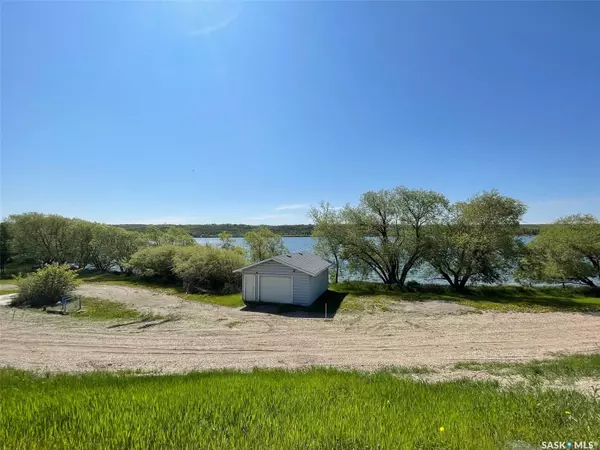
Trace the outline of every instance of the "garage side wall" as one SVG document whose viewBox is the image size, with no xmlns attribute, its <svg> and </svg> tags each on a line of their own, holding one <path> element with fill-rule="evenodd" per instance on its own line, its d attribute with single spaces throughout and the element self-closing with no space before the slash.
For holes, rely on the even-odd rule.
<svg viewBox="0 0 600 450">
<path fill-rule="evenodd" d="M 328 276 L 329 274 L 327 269 L 322 272 L 315 277 L 311 277 L 310 282 L 311 303 L 320 297 L 328 288 L 329 280 Z"/>
<path fill-rule="evenodd" d="M 295 271 L 290 267 L 286 266 L 274 261 L 267 261 L 243 271 L 244 274 L 275 275 L 284 275 L 293 276 L 293 304 L 308 305 L 312 303 L 312 299 L 310 297 L 310 287 L 309 276 L 301 272 Z"/>
</svg>

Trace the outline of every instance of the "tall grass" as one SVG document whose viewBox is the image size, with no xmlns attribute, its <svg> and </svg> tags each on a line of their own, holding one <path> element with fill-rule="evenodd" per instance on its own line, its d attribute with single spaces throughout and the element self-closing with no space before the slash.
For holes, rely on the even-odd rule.
<svg viewBox="0 0 600 450">
<path fill-rule="evenodd" d="M 22 371 L 4 370 L 0 374 L 0 441 L 6 449 L 74 448 L 93 449 L 201 448 L 206 449 L 377 449 L 493 449 L 506 448 L 516 441 L 524 441 L 538 447 L 542 441 L 597 440 L 600 417 L 600 404 L 573 391 L 501 390 L 492 382 L 454 382 L 430 385 L 406 380 L 387 373 L 363 374 L 319 369 L 305 372 L 257 371 L 251 373 L 215 372 L 165 376 L 114 375 L 102 373 L 40 377 Z"/>
</svg>

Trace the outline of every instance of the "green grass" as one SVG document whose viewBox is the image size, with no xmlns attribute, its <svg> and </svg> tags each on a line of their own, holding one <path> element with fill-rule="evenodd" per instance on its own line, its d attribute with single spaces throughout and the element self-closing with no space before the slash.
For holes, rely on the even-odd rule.
<svg viewBox="0 0 600 450">
<path fill-rule="evenodd" d="M 559 379 L 572 380 L 584 377 L 588 377 L 596 379 L 600 379 L 600 352 L 599 354 L 583 355 L 573 355 L 563 356 L 555 359 L 541 360 L 536 360 L 525 363 L 517 364 L 495 362 L 491 363 L 475 362 L 462 362 L 455 365 L 454 369 L 463 369 L 487 372 L 494 375 L 520 375 L 529 379 L 535 379 L 537 378 L 552 381 Z"/>
<path fill-rule="evenodd" d="M 166 319 L 162 316 L 153 314 L 143 313 L 120 302 L 90 297 L 82 297 L 82 309 L 78 311 L 78 302 L 75 300 L 67 305 L 67 317 L 82 318 L 93 320 L 140 320 L 145 321 Z M 56 306 L 47 309 L 46 311 L 52 313 L 58 313 L 62 310 L 60 306 Z M 44 311 L 37 309 L 41 312 Z"/>
<path fill-rule="evenodd" d="M 76 317 L 79 317 L 96 320 L 110 320 L 123 319 L 134 320 L 138 319 L 149 320 L 158 320 L 164 318 L 158 315 L 144 314 L 137 310 L 128 307 L 122 303 L 118 302 L 95 298 L 85 297 L 82 300 L 82 310 L 72 314 Z"/>
<path fill-rule="evenodd" d="M 455 292 L 445 286 L 429 285 L 421 285 L 416 290 L 410 291 L 386 286 L 380 283 L 358 282 L 345 282 L 330 285 L 330 291 L 347 294 L 341 306 L 340 311 L 355 311 L 387 308 L 398 300 L 411 301 L 440 300 L 454 301 L 462 305 L 469 306 L 484 310 L 542 312 L 564 311 L 583 312 L 589 312 L 600 311 L 600 296 L 598 292 L 589 289 L 576 287 L 536 287 L 532 288 L 517 286 L 475 286 L 464 292 Z"/>
<path fill-rule="evenodd" d="M 0 295 L 4 295 L 17 293 L 20 291 L 17 289 L 0 289 Z"/>
<path fill-rule="evenodd" d="M 320 369 L 302 372 L 264 371 L 241 373 L 228 371 L 159 376 L 95 373 L 83 375 L 38 375 L 4 368 L 0 373 L 0 440 L 6 449 L 71 449 L 149 449 L 172 448 L 233 449 L 399 449 L 510 449 L 515 441 L 527 442 L 537 449 L 542 441 L 599 440 L 600 403 L 575 392 L 528 389 L 499 389 L 496 383 L 463 381 L 434 384 L 415 382 L 383 372 L 368 374 Z"/>
<path fill-rule="evenodd" d="M 11 285 L 16 284 L 15 279 L 11 277 L 11 278 L 4 279 L 0 279 L 0 284 L 7 284 Z"/>
<path fill-rule="evenodd" d="M 240 307 L 244 305 L 243 301 L 240 293 L 224 295 L 212 294 L 186 294 L 183 288 L 180 286 L 161 283 L 154 280 L 137 277 L 102 273 L 80 273 L 80 279 L 87 283 L 94 283 L 125 286 L 152 290 L 163 293 L 177 296 L 186 300 L 196 301 L 230 307 Z"/>
</svg>

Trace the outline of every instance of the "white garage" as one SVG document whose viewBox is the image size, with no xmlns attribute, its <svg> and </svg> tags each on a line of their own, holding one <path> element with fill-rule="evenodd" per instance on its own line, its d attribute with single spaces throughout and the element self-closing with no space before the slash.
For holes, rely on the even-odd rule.
<svg viewBox="0 0 600 450">
<path fill-rule="evenodd" d="M 234 271 L 242 273 L 242 287 L 243 299 L 245 303 L 275 303 L 294 304 L 306 306 L 310 305 L 328 289 L 328 269 L 332 264 L 310 253 L 301 252 L 282 255 L 267 259 Z"/>
</svg>

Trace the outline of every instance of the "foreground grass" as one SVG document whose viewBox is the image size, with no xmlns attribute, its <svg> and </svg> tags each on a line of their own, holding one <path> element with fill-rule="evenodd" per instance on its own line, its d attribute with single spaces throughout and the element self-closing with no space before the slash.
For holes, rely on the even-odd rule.
<svg viewBox="0 0 600 450">
<path fill-rule="evenodd" d="M 422 285 L 411 291 L 386 286 L 380 283 L 358 282 L 347 282 L 330 285 L 330 290 L 337 293 L 346 295 L 339 311 L 359 311 L 375 308 L 384 310 L 399 300 L 412 301 L 439 300 L 453 301 L 465 306 L 469 306 L 484 310 L 542 312 L 564 311 L 581 312 L 595 312 L 600 311 L 600 297 L 599 292 L 584 288 L 574 287 L 536 287 L 532 288 L 517 286 L 477 286 L 469 288 L 467 292 L 455 292 L 445 286 L 433 285 Z"/>
<path fill-rule="evenodd" d="M 490 449 L 510 448 L 513 442 L 523 441 L 537 447 L 542 441 L 597 440 L 600 403 L 572 391 L 501 390 L 492 382 L 455 382 L 436 384 L 417 383 L 386 373 L 366 374 L 325 370 L 313 370 L 305 372 L 261 371 L 242 373 L 226 371 L 164 376 L 142 376 L 105 374 L 38 376 L 24 372 L 5 369 L 0 372 L 0 440 L 4 448 L 19 449 L 57 448 L 201 448 L 205 449 L 258 448 L 388 449 L 405 448 Z"/>
<path fill-rule="evenodd" d="M 197 301 L 231 307 L 240 307 L 244 305 L 242 300 L 241 293 L 227 295 L 207 294 L 186 294 L 182 287 L 174 285 L 168 285 L 150 279 L 146 279 L 138 277 L 101 273 L 84 273 L 80 273 L 80 279 L 87 283 L 93 283 L 113 285 L 119 285 L 152 290 L 171 295 L 174 295 L 187 300 Z"/>
</svg>

